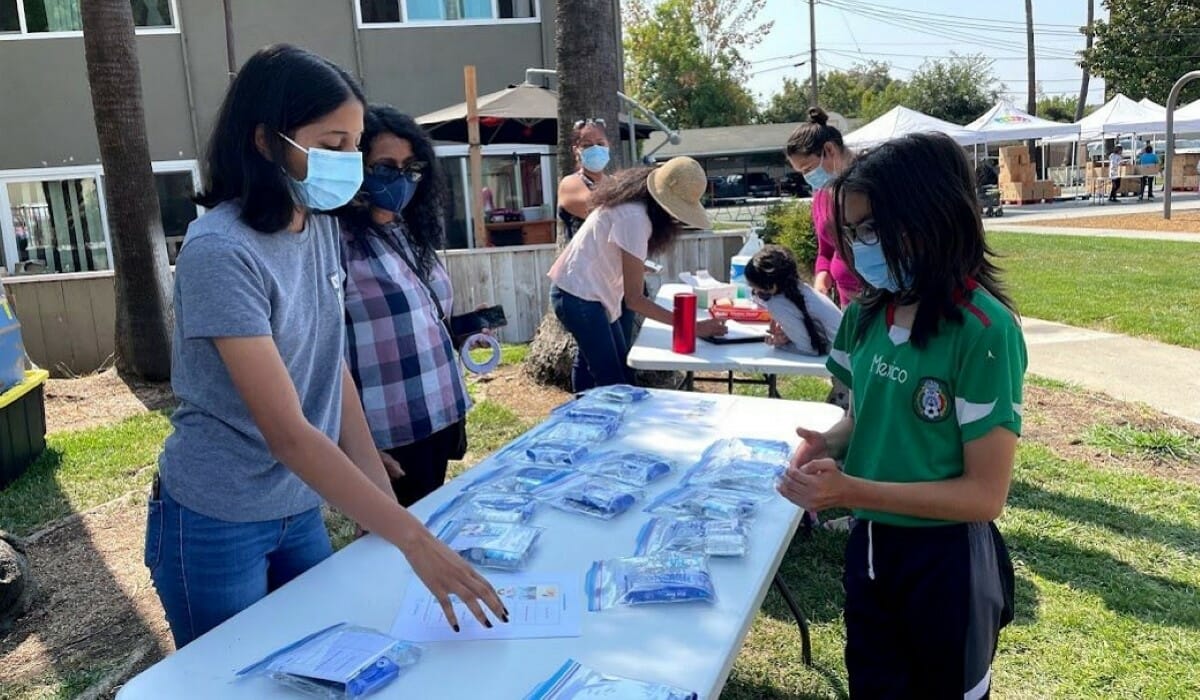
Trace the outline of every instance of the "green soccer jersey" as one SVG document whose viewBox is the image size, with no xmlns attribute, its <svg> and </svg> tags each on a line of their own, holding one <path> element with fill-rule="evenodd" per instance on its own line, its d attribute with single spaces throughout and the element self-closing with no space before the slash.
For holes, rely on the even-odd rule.
<svg viewBox="0 0 1200 700">
<path fill-rule="evenodd" d="M 1023 378 L 1028 360 L 1021 328 L 1011 312 L 981 287 L 974 290 L 962 302 L 964 323 L 941 322 L 936 336 L 920 351 L 908 342 L 908 330 L 891 327 L 890 314 L 879 314 L 860 341 L 854 338 L 861 307 L 856 303 L 847 308 L 827 364 L 832 374 L 852 388 L 855 425 L 844 461 L 846 474 L 878 482 L 929 482 L 961 477 L 964 468 L 963 445 L 999 426 L 1020 435 Z M 900 526 L 925 526 L 945 524 L 941 521 L 860 509 L 855 517 Z"/>
</svg>

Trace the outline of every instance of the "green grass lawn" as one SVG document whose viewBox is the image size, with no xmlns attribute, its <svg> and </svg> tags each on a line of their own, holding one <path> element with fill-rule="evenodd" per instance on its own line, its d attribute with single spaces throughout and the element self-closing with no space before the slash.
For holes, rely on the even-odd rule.
<svg viewBox="0 0 1200 700">
<path fill-rule="evenodd" d="M 1200 348 L 1200 247 L 1196 243 L 1129 239 L 1002 233 L 989 233 L 989 240 L 1001 258 L 998 262 L 1004 270 L 1004 277 L 1022 315 L 1153 339 L 1185 347 Z"/>
</svg>

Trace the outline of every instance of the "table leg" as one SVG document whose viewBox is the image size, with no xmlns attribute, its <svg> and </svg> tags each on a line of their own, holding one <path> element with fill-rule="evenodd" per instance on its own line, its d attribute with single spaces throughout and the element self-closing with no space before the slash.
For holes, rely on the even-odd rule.
<svg viewBox="0 0 1200 700">
<path fill-rule="evenodd" d="M 681 386 L 682 390 L 692 392 L 690 391 L 694 391 L 694 372 L 690 371 L 685 372 L 685 377 Z"/>
<path fill-rule="evenodd" d="M 727 394 L 733 394 L 734 375 L 733 371 L 728 371 L 728 379 L 727 386 L 728 384 Z"/>
<path fill-rule="evenodd" d="M 806 666 L 812 666 L 811 643 L 808 623 L 804 614 L 800 609 L 789 588 L 777 571 L 773 580 L 773 585 L 783 598 L 799 627 L 802 640 L 802 658 Z"/>
<path fill-rule="evenodd" d="M 773 374 L 766 374 L 766 381 L 768 388 L 768 398 L 782 398 L 777 387 L 777 375 Z"/>
</svg>

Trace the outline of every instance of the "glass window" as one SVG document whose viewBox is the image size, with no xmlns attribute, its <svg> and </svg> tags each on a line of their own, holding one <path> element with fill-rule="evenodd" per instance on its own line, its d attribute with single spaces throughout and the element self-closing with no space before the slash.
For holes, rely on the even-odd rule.
<svg viewBox="0 0 1200 700">
<path fill-rule="evenodd" d="M 24 33 L 32 34 L 54 32 L 82 32 L 80 0 L 0 0 L 0 31 L 22 31 L 16 12 L 16 1 L 23 2 L 25 13 Z M 135 26 L 147 28 L 174 27 L 170 0 L 131 0 Z"/>
<path fill-rule="evenodd" d="M 359 0 L 363 24 L 378 23 L 389 23 L 400 22 L 400 15 L 399 0 Z"/>
<path fill-rule="evenodd" d="M 174 266 L 178 251 L 183 242 L 188 225 L 198 217 L 197 205 L 190 199 L 194 194 L 193 178 L 190 172 L 155 173 L 155 181 L 161 214 L 164 235 L 170 264 Z"/>
<path fill-rule="evenodd" d="M 45 272 L 60 273 L 105 270 L 110 268 L 104 228 L 100 212 L 99 191 L 94 177 L 59 180 L 9 183 L 7 187 L 16 242 L 17 258 L 14 272 Z"/>
<path fill-rule="evenodd" d="M 404 3 L 404 17 L 406 21 L 417 22 L 533 18 L 537 16 L 537 0 L 497 0 L 494 6 L 492 0 L 359 0 L 363 24 L 396 23 L 401 21 L 400 2 Z"/>
<path fill-rule="evenodd" d="M 442 157 L 440 161 L 442 172 L 447 181 L 448 195 L 445 218 L 447 248 L 460 249 L 468 247 L 468 236 L 470 225 L 466 212 L 465 195 L 465 183 L 462 176 L 463 168 L 466 158 L 460 157 Z"/>
</svg>

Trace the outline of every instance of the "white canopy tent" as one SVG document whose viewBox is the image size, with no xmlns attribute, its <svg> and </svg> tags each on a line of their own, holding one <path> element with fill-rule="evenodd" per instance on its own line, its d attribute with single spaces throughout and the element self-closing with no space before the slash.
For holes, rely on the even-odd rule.
<svg viewBox="0 0 1200 700">
<path fill-rule="evenodd" d="M 1059 137 L 1047 138 L 1044 142 L 1057 143 L 1079 140 L 1088 141 L 1114 135 L 1134 133 L 1142 134 L 1161 133 L 1165 131 L 1166 121 L 1166 111 L 1164 107 L 1160 113 L 1153 107 L 1145 106 L 1119 93 L 1110 100 L 1092 113 L 1077 122 L 1080 132 L 1078 139 L 1071 137 Z M 1178 111 L 1176 112 L 1177 130 L 1188 128 L 1200 128 L 1200 119 L 1193 125 L 1178 124 Z"/>
<path fill-rule="evenodd" d="M 1138 104 L 1162 115 L 1165 121 L 1166 107 L 1145 97 L 1137 103 Z"/>
<path fill-rule="evenodd" d="M 896 106 L 892 110 L 845 136 L 844 141 L 847 146 L 857 149 L 868 148 L 908 134 L 924 132 L 943 132 L 961 145 L 966 146 L 981 143 L 979 134 L 959 126 L 902 106 Z"/>
<path fill-rule="evenodd" d="M 1176 133 L 1185 132 L 1200 131 L 1200 98 L 1185 106 L 1176 108 L 1174 117 L 1175 121 L 1174 125 Z"/>
<path fill-rule="evenodd" d="M 1081 129 L 1077 124 L 1054 122 L 1031 115 L 1017 107 L 1010 100 L 1001 100 L 984 114 L 963 128 L 979 134 L 981 143 L 988 143 L 1063 136 L 1078 138 Z"/>
</svg>

